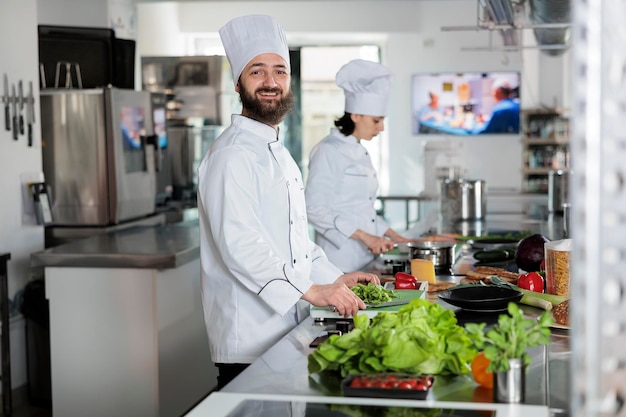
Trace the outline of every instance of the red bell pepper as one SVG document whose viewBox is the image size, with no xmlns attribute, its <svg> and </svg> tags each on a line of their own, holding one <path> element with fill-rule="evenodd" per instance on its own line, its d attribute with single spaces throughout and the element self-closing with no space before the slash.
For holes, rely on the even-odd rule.
<svg viewBox="0 0 626 417">
<path fill-rule="evenodd" d="M 405 290 L 409 289 L 413 290 L 417 288 L 417 279 L 413 276 L 409 274 L 401 272 L 397 272 L 395 276 L 395 289 L 400 290 Z"/>
<path fill-rule="evenodd" d="M 544 279 L 539 273 L 535 272 L 530 272 L 520 276 L 518 280 L 518 286 L 523 289 L 535 292 L 544 293 Z"/>
</svg>

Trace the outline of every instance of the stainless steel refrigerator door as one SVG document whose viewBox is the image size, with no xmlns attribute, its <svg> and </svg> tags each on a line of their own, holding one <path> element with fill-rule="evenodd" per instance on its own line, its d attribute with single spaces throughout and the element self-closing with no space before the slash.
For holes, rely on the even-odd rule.
<svg viewBox="0 0 626 417">
<path fill-rule="evenodd" d="M 80 90 L 42 91 L 40 101 L 42 125 L 42 148 L 43 170 L 51 191 L 53 216 L 55 224 L 72 226 L 83 225 L 103 225 L 109 223 L 108 188 L 104 102 L 102 89 L 96 90 Z"/>
<path fill-rule="evenodd" d="M 110 88 L 105 90 L 107 109 L 107 142 L 109 162 L 113 168 L 109 175 L 109 186 L 111 221 L 115 223 L 151 214 L 155 212 L 156 190 L 156 177 L 154 165 L 154 146 L 145 144 L 145 136 L 154 135 L 150 96 L 149 92 Z"/>
</svg>

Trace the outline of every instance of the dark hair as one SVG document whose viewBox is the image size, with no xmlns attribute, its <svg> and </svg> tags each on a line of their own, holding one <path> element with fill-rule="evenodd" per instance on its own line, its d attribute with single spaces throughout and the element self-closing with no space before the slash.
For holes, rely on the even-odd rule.
<svg viewBox="0 0 626 417">
<path fill-rule="evenodd" d="M 354 132 L 355 128 L 355 124 L 351 118 L 351 113 L 345 112 L 343 116 L 334 122 L 335 125 L 342 134 L 346 136 L 350 135 Z"/>
<path fill-rule="evenodd" d="M 510 87 L 505 86 L 501 86 L 500 88 L 501 94 L 505 96 L 506 98 L 510 98 L 513 91 Z"/>
</svg>

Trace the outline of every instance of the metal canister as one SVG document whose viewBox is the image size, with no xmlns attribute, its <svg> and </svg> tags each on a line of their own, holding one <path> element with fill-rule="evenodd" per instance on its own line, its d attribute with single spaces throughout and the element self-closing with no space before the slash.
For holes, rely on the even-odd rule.
<svg viewBox="0 0 626 417">
<path fill-rule="evenodd" d="M 563 205 L 569 203 L 569 179 L 571 172 L 566 170 L 553 170 L 548 173 L 548 208 L 549 212 L 563 212 Z"/>
<path fill-rule="evenodd" d="M 486 211 L 486 183 L 482 180 L 454 179 L 448 179 L 441 182 L 441 190 L 439 202 L 441 216 L 444 221 L 452 221 L 480 219 L 484 218 Z"/>
</svg>

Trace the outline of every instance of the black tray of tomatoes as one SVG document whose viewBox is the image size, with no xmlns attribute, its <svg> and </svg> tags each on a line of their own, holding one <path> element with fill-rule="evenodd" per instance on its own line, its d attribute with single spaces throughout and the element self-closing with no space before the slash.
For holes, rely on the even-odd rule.
<svg viewBox="0 0 626 417">
<path fill-rule="evenodd" d="M 353 397 L 371 397 L 401 399 L 414 399 L 421 400 L 425 399 L 430 389 L 434 382 L 434 377 L 427 375 L 418 375 L 387 373 L 379 374 L 365 374 L 351 375 L 345 378 L 342 382 L 342 389 L 344 396 Z"/>
</svg>

